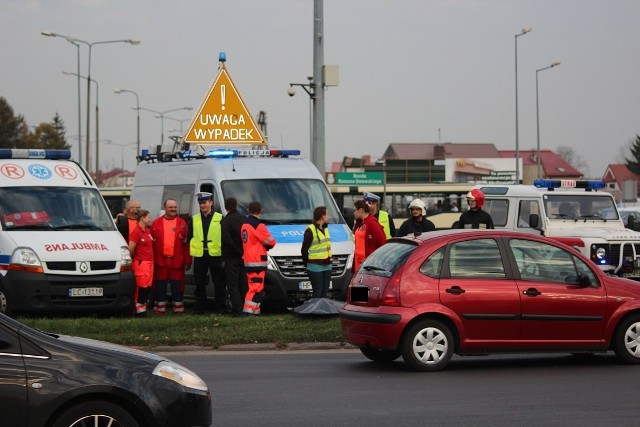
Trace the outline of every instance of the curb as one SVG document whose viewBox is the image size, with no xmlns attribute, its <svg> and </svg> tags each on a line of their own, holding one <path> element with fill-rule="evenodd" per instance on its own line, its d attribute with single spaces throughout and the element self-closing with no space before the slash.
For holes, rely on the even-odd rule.
<svg viewBox="0 0 640 427">
<path fill-rule="evenodd" d="M 154 353 L 191 352 L 209 352 L 213 351 L 218 352 L 255 351 L 303 351 L 326 350 L 352 350 L 357 348 L 349 344 L 341 342 L 306 342 L 304 343 L 287 343 L 284 347 L 271 343 L 234 344 L 224 345 L 217 348 L 202 346 L 168 346 L 146 347 L 137 346 L 133 348 Z"/>
</svg>

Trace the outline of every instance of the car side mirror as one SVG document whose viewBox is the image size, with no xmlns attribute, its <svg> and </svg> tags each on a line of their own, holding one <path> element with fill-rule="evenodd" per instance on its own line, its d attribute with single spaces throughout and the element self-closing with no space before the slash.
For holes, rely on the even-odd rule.
<svg viewBox="0 0 640 427">
<path fill-rule="evenodd" d="M 571 276 L 566 279 L 566 282 L 579 285 L 581 287 L 587 287 L 591 286 L 591 282 L 588 275 L 586 273 L 582 272 L 578 272 L 576 276 Z"/>
<path fill-rule="evenodd" d="M 537 214 L 530 214 L 529 219 L 529 225 L 531 228 L 538 229 L 539 227 L 539 215 Z"/>
</svg>

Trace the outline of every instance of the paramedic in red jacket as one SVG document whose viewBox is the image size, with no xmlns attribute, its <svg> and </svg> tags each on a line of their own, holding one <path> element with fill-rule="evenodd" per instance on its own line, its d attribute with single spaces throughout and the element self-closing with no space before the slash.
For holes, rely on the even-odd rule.
<svg viewBox="0 0 640 427">
<path fill-rule="evenodd" d="M 187 239 L 188 232 L 187 223 L 178 216 L 178 206 L 176 200 L 169 198 L 163 203 L 164 215 L 154 220 L 151 226 L 151 234 L 154 239 L 154 249 L 156 297 L 154 315 L 165 315 L 167 300 L 167 289 L 170 285 L 173 310 L 174 314 L 184 314 L 184 306 L 183 297 L 185 270 L 190 268 L 192 261 L 189 251 L 189 243 Z"/>
<path fill-rule="evenodd" d="M 383 228 L 373 214 L 370 214 L 370 209 L 368 204 L 363 200 L 357 200 L 354 205 L 354 215 L 356 220 L 354 227 L 355 246 L 354 259 L 352 270 L 353 274 L 357 272 L 360 266 L 368 256 L 385 243 L 387 239 Z"/>
<path fill-rule="evenodd" d="M 266 226 L 260 222 L 259 218 L 262 213 L 262 208 L 260 203 L 256 201 L 252 201 L 247 208 L 249 213 L 246 223 L 242 225 L 241 232 L 243 247 L 243 257 L 245 269 L 247 273 L 248 290 L 245 299 L 243 311 L 244 316 L 260 314 L 260 306 L 264 297 L 264 281 L 268 264 L 267 251 L 275 246 L 276 242 L 269 232 Z"/>
</svg>

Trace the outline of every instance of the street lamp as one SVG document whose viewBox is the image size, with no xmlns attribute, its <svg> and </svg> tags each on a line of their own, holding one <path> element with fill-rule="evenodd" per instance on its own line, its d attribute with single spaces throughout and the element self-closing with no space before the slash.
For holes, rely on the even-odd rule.
<svg viewBox="0 0 640 427">
<path fill-rule="evenodd" d="M 124 151 L 125 147 L 138 144 L 138 141 L 134 142 L 125 144 L 121 144 L 115 143 L 109 140 L 107 142 L 108 145 L 115 145 L 121 148 L 121 163 L 122 183 L 122 187 L 125 187 L 126 181 L 125 183 L 126 178 L 124 175 L 125 170 L 124 167 Z"/>
<path fill-rule="evenodd" d="M 180 132 L 180 136 L 183 136 L 183 123 L 191 120 L 191 118 L 183 119 L 177 119 L 172 117 L 166 116 L 164 117 L 167 119 L 172 120 L 180 123 L 180 129 L 172 129 L 175 131 L 179 131 Z M 173 131 L 170 129 L 169 128 L 169 132 Z"/>
<path fill-rule="evenodd" d="M 89 162 L 90 140 L 89 136 L 90 130 L 90 105 L 91 85 L 90 87 L 91 79 L 91 72 L 92 46 L 100 44 L 123 43 L 128 43 L 134 45 L 140 44 L 140 41 L 136 39 L 124 39 L 92 42 L 90 42 L 73 37 L 54 33 L 46 32 L 48 33 L 42 35 L 49 35 L 63 37 L 71 43 L 77 42 L 78 43 L 82 43 L 88 46 L 88 59 L 87 82 L 87 116 L 86 120 L 87 124 L 86 129 L 87 127 L 86 135 L 87 133 L 86 144 L 86 167 L 89 168 Z"/>
<path fill-rule="evenodd" d="M 137 138 L 136 140 L 137 144 L 136 149 L 136 153 L 139 154 L 140 152 L 140 110 L 139 97 L 137 93 L 135 91 L 127 89 L 117 89 L 113 92 L 117 94 L 126 93 L 131 93 L 135 95 L 136 99 L 136 107 L 135 107 L 137 114 Z"/>
<path fill-rule="evenodd" d="M 289 96 L 294 96 L 296 93 L 294 86 L 298 86 L 303 88 L 303 90 L 310 96 L 309 111 L 310 143 L 310 156 L 313 157 L 314 131 L 313 132 L 314 127 L 313 126 L 314 122 L 313 117 L 313 102 L 316 97 L 315 92 L 315 85 L 313 85 L 313 76 L 308 76 L 309 83 L 306 84 L 302 83 L 290 83 L 290 87 L 287 92 Z"/>
<path fill-rule="evenodd" d="M 182 107 L 164 111 L 159 111 L 148 109 L 147 108 L 139 107 L 140 110 L 151 112 L 157 114 L 156 118 L 160 118 L 161 120 L 161 134 L 160 145 L 162 145 L 164 141 L 164 115 L 167 113 L 178 111 L 185 110 L 189 111 L 192 110 L 192 107 Z"/>
<path fill-rule="evenodd" d="M 95 127 L 96 149 L 95 172 L 96 179 L 99 184 L 99 117 L 99 85 L 97 80 L 93 79 L 92 81 L 96 86 L 96 97 L 95 118 L 96 122 Z M 89 145 L 86 146 L 87 151 L 86 160 L 87 164 L 86 168 L 90 173 L 90 149 Z M 83 79 L 90 80 L 87 76 L 78 75 L 77 73 L 62 71 L 63 74 L 72 76 L 76 76 Z"/>
<path fill-rule="evenodd" d="M 538 79 L 538 72 L 546 70 L 552 68 L 558 65 L 560 65 L 560 61 L 553 61 L 549 66 L 541 68 L 536 70 L 536 113 L 537 135 L 537 177 L 541 179 L 541 158 L 540 137 L 539 116 L 539 112 Z"/>
<path fill-rule="evenodd" d="M 520 33 L 515 35 L 515 111 L 516 121 L 515 125 L 516 129 L 515 154 L 516 170 L 515 184 L 519 183 L 519 128 L 518 116 L 519 118 L 518 109 L 518 57 L 517 53 L 518 37 L 522 36 L 533 30 L 530 26 L 525 26 Z"/>
<path fill-rule="evenodd" d="M 68 37 L 58 34 L 46 31 L 42 31 L 41 35 L 49 37 L 61 37 L 65 38 L 68 42 L 76 46 L 77 50 L 77 93 L 78 115 L 78 161 L 82 164 L 82 153 L 81 114 L 81 95 L 80 62 L 80 45 Z"/>
</svg>

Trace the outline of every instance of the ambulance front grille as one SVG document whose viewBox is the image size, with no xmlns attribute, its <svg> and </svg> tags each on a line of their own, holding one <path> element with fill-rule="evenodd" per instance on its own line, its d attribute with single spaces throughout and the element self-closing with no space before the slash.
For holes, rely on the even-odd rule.
<svg viewBox="0 0 640 427">
<path fill-rule="evenodd" d="M 67 262 L 47 262 L 46 264 L 48 271 L 77 271 L 79 263 L 74 261 L 69 261 Z M 92 261 L 87 263 L 91 266 L 90 267 L 91 271 L 110 271 L 116 269 L 116 261 Z"/>
</svg>

